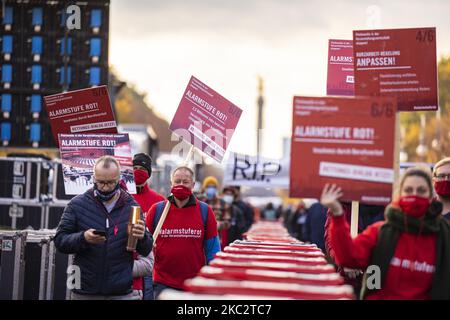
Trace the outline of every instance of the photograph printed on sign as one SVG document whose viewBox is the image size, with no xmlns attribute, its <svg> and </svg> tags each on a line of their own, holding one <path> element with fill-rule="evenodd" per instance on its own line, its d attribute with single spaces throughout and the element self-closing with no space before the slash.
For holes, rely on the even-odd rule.
<svg viewBox="0 0 450 320">
<path fill-rule="evenodd" d="M 119 163 L 121 171 L 121 180 L 125 183 L 129 193 L 133 194 L 136 193 L 136 187 L 134 179 L 133 170 L 131 149 L 128 134 L 91 134 L 87 135 L 81 134 L 59 134 L 60 144 L 60 149 L 62 164 L 62 169 L 64 180 L 65 193 L 69 195 L 81 194 L 93 187 L 93 168 L 96 160 L 102 156 L 109 155 L 114 157 Z"/>
</svg>

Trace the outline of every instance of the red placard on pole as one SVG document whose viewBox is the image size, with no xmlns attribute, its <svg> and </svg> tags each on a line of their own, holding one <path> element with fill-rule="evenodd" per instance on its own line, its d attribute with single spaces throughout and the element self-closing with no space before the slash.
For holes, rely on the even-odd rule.
<svg viewBox="0 0 450 320">
<path fill-rule="evenodd" d="M 354 96 L 354 77 L 353 54 L 353 42 L 350 40 L 338 40 L 330 39 L 328 46 L 328 61 L 327 84 L 327 95 L 348 96 Z"/>
<path fill-rule="evenodd" d="M 290 197 L 319 198 L 325 183 L 335 183 L 342 187 L 344 194 L 343 199 L 349 201 L 359 201 L 363 203 L 386 204 L 390 202 L 391 198 L 393 178 L 394 147 L 396 104 L 395 99 L 376 97 L 359 97 L 355 98 L 339 97 L 294 97 L 290 177 Z"/>
<path fill-rule="evenodd" d="M 180 136 L 191 138 L 189 142 L 212 158 L 220 163 L 222 161 L 235 129 L 242 113 L 242 110 L 202 82 L 196 78 L 192 76 L 188 84 L 174 117 L 169 128 Z"/>
<path fill-rule="evenodd" d="M 78 90 L 47 96 L 44 97 L 44 103 L 49 117 L 52 130 L 55 141 L 58 142 L 58 134 L 105 133 L 117 134 L 117 126 L 106 86 L 101 86 Z"/>
<path fill-rule="evenodd" d="M 353 41 L 355 76 L 355 95 L 368 96 L 396 96 L 399 111 L 429 111 L 438 109 L 436 42 L 436 28 L 415 28 L 412 29 L 370 30 L 360 31 L 353 31 Z"/>
</svg>

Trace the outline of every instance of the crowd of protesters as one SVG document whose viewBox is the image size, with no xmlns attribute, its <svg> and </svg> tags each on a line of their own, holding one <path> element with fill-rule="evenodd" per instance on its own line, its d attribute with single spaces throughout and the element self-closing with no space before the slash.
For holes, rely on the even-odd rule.
<svg viewBox="0 0 450 320">
<path fill-rule="evenodd" d="M 132 158 L 137 194 L 129 195 L 125 184 L 120 182 L 120 166 L 112 156 L 99 158 L 94 166 L 94 187 L 71 200 L 65 211 L 58 227 L 55 242 L 61 252 L 75 255 L 75 264 L 81 268 L 81 287 L 72 290 L 72 299 L 154 299 L 166 288 L 182 290 L 184 281 L 195 276 L 217 253 L 233 241 L 241 239 L 256 219 L 282 222 L 290 234 L 302 242 L 313 243 L 322 249 L 344 278 L 363 299 L 450 299 L 450 162 L 450 158 L 445 158 L 435 165 L 432 173 L 419 167 L 408 169 L 402 177 L 397 194 L 388 206 L 360 204 L 358 216 L 358 235 L 353 239 L 350 234 L 351 205 L 338 185 L 325 185 L 320 199 L 314 202 L 301 200 L 286 207 L 268 203 L 261 211 L 242 200 L 240 188 L 235 186 L 221 186 L 217 178 L 211 176 L 204 178 L 200 192 L 194 194 L 195 172 L 187 166 L 176 167 L 171 176 L 171 193 L 167 198 L 153 191 L 149 183 L 152 172 L 152 159 L 146 154 L 137 154 Z M 132 230 L 128 230 L 128 213 L 132 205 L 139 205 L 142 210 L 141 219 Z M 379 266 L 381 286 L 374 288 L 368 285 L 368 266 Z M 130 231 L 138 240 L 135 252 L 126 251 L 126 241 Z M 166 208 L 168 212 L 158 236 L 154 234 Z"/>
</svg>

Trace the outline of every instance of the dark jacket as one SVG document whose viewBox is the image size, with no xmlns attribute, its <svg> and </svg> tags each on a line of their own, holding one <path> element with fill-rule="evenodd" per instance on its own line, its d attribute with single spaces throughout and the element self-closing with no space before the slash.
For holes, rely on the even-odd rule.
<svg viewBox="0 0 450 320">
<path fill-rule="evenodd" d="M 327 218 L 327 208 L 318 202 L 311 205 L 311 206 L 307 211 L 307 215 L 305 225 L 305 240 L 316 244 L 320 249 L 325 252 L 324 233 L 325 235 L 325 225 Z"/>
<path fill-rule="evenodd" d="M 228 242 L 230 243 L 236 241 L 234 240 L 242 239 L 242 234 L 247 230 L 246 221 L 242 211 L 240 210 L 238 206 L 234 205 L 233 204 L 232 209 L 230 227 L 228 230 Z"/>
<path fill-rule="evenodd" d="M 124 295 L 132 292 L 132 284 L 133 254 L 126 250 L 128 236 L 127 228 L 131 206 L 138 205 L 128 193 L 122 192 L 115 206 L 109 215 L 109 228 L 106 229 L 107 211 L 103 204 L 95 197 L 91 188 L 83 194 L 77 196 L 71 200 L 65 209 L 55 236 L 55 245 L 60 252 L 75 255 L 74 264 L 80 268 L 81 276 L 81 289 L 74 289 L 74 293 L 98 295 Z M 98 230 L 105 230 L 107 234 L 107 239 L 105 243 L 98 245 L 89 244 L 84 237 L 84 232 L 90 228 Z M 147 229 L 144 238 L 137 243 L 137 251 L 141 256 L 146 256 L 151 252 L 153 240 Z M 114 236 L 114 225 L 118 225 L 118 233 Z"/>
<path fill-rule="evenodd" d="M 242 212 L 245 219 L 245 227 L 244 232 L 248 230 L 253 223 L 254 221 L 253 213 L 253 209 L 251 207 L 241 200 L 237 200 L 239 201 L 234 202 L 234 206 L 235 204 L 241 211 Z"/>
</svg>

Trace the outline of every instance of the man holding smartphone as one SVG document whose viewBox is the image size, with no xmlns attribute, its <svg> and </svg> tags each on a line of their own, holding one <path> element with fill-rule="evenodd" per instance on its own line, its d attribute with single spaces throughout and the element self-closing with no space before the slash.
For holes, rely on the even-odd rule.
<svg viewBox="0 0 450 320">
<path fill-rule="evenodd" d="M 60 221 L 55 238 L 55 245 L 60 252 L 75 255 L 74 264 L 80 268 L 81 274 L 81 287 L 72 290 L 71 300 L 119 300 L 136 299 L 132 292 L 132 285 L 133 253 L 126 250 L 128 235 L 127 228 L 131 207 L 138 205 L 133 198 L 126 192 L 121 191 L 119 186 L 120 174 L 120 166 L 116 159 L 110 156 L 103 156 L 97 160 L 94 166 L 94 187 L 72 199 L 67 206 Z M 146 228 L 142 216 L 140 222 L 132 228 L 132 235 L 138 239 L 136 250 L 141 256 L 147 256 L 152 248 L 152 237 Z"/>
</svg>

